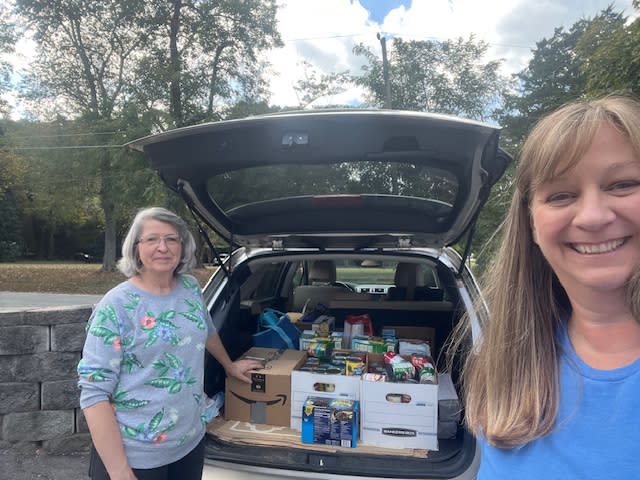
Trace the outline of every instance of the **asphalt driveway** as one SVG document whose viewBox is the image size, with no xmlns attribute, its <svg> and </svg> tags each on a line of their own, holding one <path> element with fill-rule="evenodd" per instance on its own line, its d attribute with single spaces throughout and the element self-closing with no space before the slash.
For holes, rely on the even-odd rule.
<svg viewBox="0 0 640 480">
<path fill-rule="evenodd" d="M 2 291 L 0 294 L 0 311 L 5 311 L 28 308 L 42 308 L 68 306 L 87 305 L 94 306 L 102 297 L 102 295 L 61 294 L 46 293 L 12 292 Z"/>
<path fill-rule="evenodd" d="M 51 455 L 40 449 L 25 446 L 0 449 L 0 478 L 8 480 L 81 480 L 88 479 L 89 453 L 83 453 L 68 455 Z"/>
</svg>

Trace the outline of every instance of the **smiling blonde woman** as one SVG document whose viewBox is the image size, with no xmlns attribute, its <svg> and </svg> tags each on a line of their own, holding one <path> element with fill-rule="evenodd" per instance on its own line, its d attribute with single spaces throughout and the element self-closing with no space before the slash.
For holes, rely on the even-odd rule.
<svg viewBox="0 0 640 480">
<path fill-rule="evenodd" d="M 621 479 L 638 478 L 637 447 L 640 443 L 640 329 L 638 276 L 640 261 L 640 103 L 631 98 L 611 96 L 599 100 L 569 104 L 541 120 L 528 137 L 519 161 L 514 196 L 507 216 L 501 248 L 486 279 L 486 294 L 491 314 L 482 327 L 482 342 L 467 356 L 463 374 L 466 419 L 470 429 L 478 436 L 483 454 L 478 479 L 585 479 L 594 478 Z"/>
</svg>

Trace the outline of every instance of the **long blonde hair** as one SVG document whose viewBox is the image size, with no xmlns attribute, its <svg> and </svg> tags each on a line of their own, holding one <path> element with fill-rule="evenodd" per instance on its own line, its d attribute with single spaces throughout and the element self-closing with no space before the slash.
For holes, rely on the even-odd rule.
<svg viewBox="0 0 640 480">
<path fill-rule="evenodd" d="M 557 329 L 562 319 L 562 309 L 570 309 L 566 293 L 533 239 L 530 218 L 530 201 L 538 186 L 575 165 L 587 151 L 598 128 L 605 123 L 613 126 L 629 139 L 640 162 L 640 103 L 628 97 L 610 96 L 598 100 L 568 104 L 541 120 L 530 133 L 521 153 L 516 175 L 515 191 L 503 228 L 501 246 L 484 279 L 483 291 L 491 315 L 481 324 L 482 340 L 465 357 L 461 376 L 467 426 L 473 433 L 482 435 L 491 444 L 505 449 L 519 446 L 548 434 L 553 429 L 559 406 L 559 386 Z M 636 319 L 640 319 L 640 272 L 630 280 L 627 291 L 627 300 Z M 469 340 L 469 326 L 467 322 L 455 331 L 454 346 L 459 347 Z"/>
</svg>

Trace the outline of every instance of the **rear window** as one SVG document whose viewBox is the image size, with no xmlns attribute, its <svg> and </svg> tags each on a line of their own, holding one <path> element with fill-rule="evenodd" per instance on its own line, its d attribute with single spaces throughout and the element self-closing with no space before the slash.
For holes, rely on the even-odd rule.
<svg viewBox="0 0 640 480">
<path fill-rule="evenodd" d="M 227 211 L 249 204 L 289 197 L 335 195 L 389 195 L 428 200 L 430 204 L 438 204 L 440 213 L 446 215 L 451 209 L 459 192 L 458 182 L 454 174 L 438 168 L 407 163 L 372 161 L 364 161 L 355 163 L 312 165 L 306 164 L 265 166 L 228 172 L 211 178 L 207 186 L 210 195 L 222 210 Z"/>
</svg>

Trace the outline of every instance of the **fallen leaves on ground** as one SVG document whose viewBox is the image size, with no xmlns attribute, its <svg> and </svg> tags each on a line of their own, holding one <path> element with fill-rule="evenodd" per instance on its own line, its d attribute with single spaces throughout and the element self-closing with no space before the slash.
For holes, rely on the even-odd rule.
<svg viewBox="0 0 640 480">
<path fill-rule="evenodd" d="M 0 291 L 31 292 L 77 294 L 103 294 L 126 278 L 119 272 L 103 272 L 99 264 L 68 263 L 52 262 L 43 262 L 41 263 L 0 263 Z M 197 269 L 192 272 L 203 287 L 217 267 L 206 267 Z"/>
</svg>

